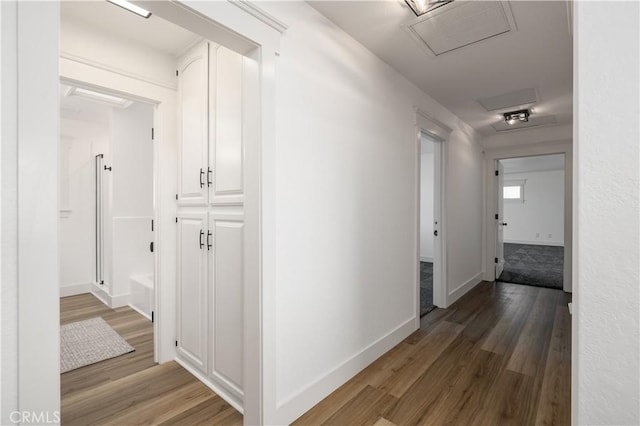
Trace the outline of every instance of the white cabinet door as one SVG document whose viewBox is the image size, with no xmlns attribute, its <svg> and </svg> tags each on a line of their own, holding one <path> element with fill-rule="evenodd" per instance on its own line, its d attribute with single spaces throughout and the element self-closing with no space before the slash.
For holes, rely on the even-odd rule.
<svg viewBox="0 0 640 426">
<path fill-rule="evenodd" d="M 211 233 L 212 245 L 209 256 L 210 301 L 212 310 L 210 341 L 211 360 L 210 377 L 215 381 L 223 386 L 241 401 L 243 396 L 243 338 L 244 320 L 243 250 L 244 232 L 244 218 L 242 213 L 222 213 L 212 212 L 209 216 L 209 228 Z"/>
<path fill-rule="evenodd" d="M 179 128 L 180 147 L 179 151 L 178 196 L 178 204 L 183 205 L 196 205 L 205 206 L 207 202 L 208 122 L 208 43 L 205 42 L 197 46 L 184 56 L 179 62 L 178 72 L 179 84 L 178 92 Z"/>
<path fill-rule="evenodd" d="M 210 54 L 210 93 L 209 97 L 210 107 L 210 132 L 209 161 L 212 174 L 212 180 L 210 188 L 210 203 L 216 205 L 223 205 L 242 204 L 244 192 L 243 185 L 243 161 L 242 114 L 242 87 L 243 57 L 239 54 L 221 46 L 212 46 Z"/>
<path fill-rule="evenodd" d="M 178 259 L 177 270 L 178 286 L 177 303 L 177 354 L 207 374 L 207 326 L 208 322 L 207 307 L 207 249 L 206 245 L 207 221 L 207 214 L 203 213 L 184 214 L 178 215 L 177 252 Z"/>
</svg>

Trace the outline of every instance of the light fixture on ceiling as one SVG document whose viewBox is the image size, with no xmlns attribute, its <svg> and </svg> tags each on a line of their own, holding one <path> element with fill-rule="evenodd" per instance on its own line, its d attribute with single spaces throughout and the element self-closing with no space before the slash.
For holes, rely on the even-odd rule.
<svg viewBox="0 0 640 426">
<path fill-rule="evenodd" d="M 85 98 L 94 101 L 109 105 L 110 106 L 122 108 L 126 108 L 134 102 L 127 99 L 116 96 L 103 93 L 87 89 L 76 87 L 69 87 L 64 93 L 64 95 L 69 97 L 74 96 Z"/>
<path fill-rule="evenodd" d="M 147 19 L 151 16 L 151 12 L 148 11 L 126 0 L 107 0 L 107 2 L 111 3 L 146 19 Z"/>
<path fill-rule="evenodd" d="M 414 13 L 418 17 L 432 11 L 453 1 L 454 0 L 404 0 Z"/>
<path fill-rule="evenodd" d="M 503 114 L 505 122 L 510 125 L 520 122 L 529 122 L 530 111 L 527 109 L 523 109 L 515 111 L 507 112 Z"/>
</svg>

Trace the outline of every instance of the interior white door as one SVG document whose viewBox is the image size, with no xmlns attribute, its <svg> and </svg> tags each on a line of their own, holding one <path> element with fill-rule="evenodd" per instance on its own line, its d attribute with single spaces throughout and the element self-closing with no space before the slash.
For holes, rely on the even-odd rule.
<svg viewBox="0 0 640 426">
<path fill-rule="evenodd" d="M 178 94 L 179 102 L 179 125 L 180 133 L 178 199 L 179 205 L 206 205 L 207 201 L 208 123 L 208 43 L 204 42 L 194 48 L 179 60 L 178 74 L 179 84 Z"/>
<path fill-rule="evenodd" d="M 209 222 L 210 238 L 207 242 L 210 247 L 209 256 L 209 266 L 210 298 L 213 316 L 210 320 L 211 331 L 210 336 L 210 376 L 241 401 L 243 396 L 243 375 L 244 305 L 243 260 L 244 218 L 242 213 L 211 212 Z"/>
<path fill-rule="evenodd" d="M 206 373 L 207 369 L 207 252 L 206 244 L 207 222 L 207 213 L 179 214 L 177 224 L 178 232 L 177 239 L 178 243 L 177 252 L 178 259 L 177 272 L 178 283 L 177 324 L 177 349 L 178 355 L 186 359 L 192 364 Z"/>
<path fill-rule="evenodd" d="M 497 182 L 497 210 L 496 221 L 497 237 L 496 248 L 495 271 L 496 279 L 498 279 L 504 270 L 505 259 L 504 261 L 504 226 L 507 226 L 503 216 L 504 210 L 504 172 L 503 165 L 497 160 L 497 174 L 496 178 Z"/>
<path fill-rule="evenodd" d="M 239 54 L 224 47 L 211 45 L 210 60 L 210 94 L 209 98 L 210 106 L 209 124 L 210 130 L 209 160 L 211 177 L 208 181 L 210 188 L 210 203 L 216 205 L 242 204 L 243 200 L 243 145 L 242 122 L 242 99 L 243 57 Z"/>
</svg>

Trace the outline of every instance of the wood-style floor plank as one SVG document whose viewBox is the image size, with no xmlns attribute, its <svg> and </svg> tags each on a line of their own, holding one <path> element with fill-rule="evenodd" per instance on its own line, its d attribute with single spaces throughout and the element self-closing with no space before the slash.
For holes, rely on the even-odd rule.
<svg viewBox="0 0 640 426">
<path fill-rule="evenodd" d="M 420 425 L 570 425 L 571 321 L 566 304 L 571 298 L 560 291 L 508 284 L 483 282 L 448 309 L 437 309 L 420 320 L 422 327 L 294 422 L 299 425 L 344 425 L 361 424 L 381 426 Z M 132 353 L 66 373 L 62 375 L 62 423 L 74 425 L 104 424 L 115 425 L 241 425 L 243 416 L 174 362 L 161 365 L 153 364 L 153 336 L 150 322 L 129 308 L 109 309 L 92 296 L 82 295 L 61 299 L 61 324 L 101 316 L 137 350 Z"/>
<path fill-rule="evenodd" d="M 421 328 L 299 418 L 295 424 L 373 424 L 381 426 L 400 425 L 570 425 L 571 323 L 566 303 L 572 298 L 563 291 L 510 284 L 483 282 L 448 309 L 436 309 L 421 319 Z"/>
<path fill-rule="evenodd" d="M 160 365 L 153 362 L 153 329 L 150 321 L 129 307 L 111 309 L 90 294 L 61 298 L 61 325 L 96 317 L 101 317 L 130 344 L 135 348 L 133 352 L 65 373 L 61 375 L 62 425 L 134 425 L 169 424 L 181 425 L 210 424 L 242 425 L 242 415 L 174 361 Z"/>
<path fill-rule="evenodd" d="M 554 325 L 549 350 L 535 424 L 540 425 L 569 424 L 571 414 L 570 405 L 561 403 L 571 394 L 571 341 L 570 326 L 571 318 L 565 306 L 559 305 L 556 309 Z"/>
</svg>

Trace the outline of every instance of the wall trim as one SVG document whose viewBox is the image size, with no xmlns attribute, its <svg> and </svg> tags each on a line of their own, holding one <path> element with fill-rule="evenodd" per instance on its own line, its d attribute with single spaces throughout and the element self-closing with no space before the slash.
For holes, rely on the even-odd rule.
<svg viewBox="0 0 640 426">
<path fill-rule="evenodd" d="M 433 256 L 420 256 L 420 261 L 424 262 L 428 262 L 433 263 L 434 259 Z"/>
<path fill-rule="evenodd" d="M 78 283 L 66 285 L 62 285 L 60 288 L 60 297 L 65 297 L 77 295 L 91 292 L 91 288 L 92 284 L 90 281 L 86 283 Z"/>
<path fill-rule="evenodd" d="M 449 306 L 455 302 L 472 289 L 481 282 L 484 280 L 482 278 L 484 274 L 483 272 L 480 272 L 450 292 L 447 296 L 447 306 Z"/>
<path fill-rule="evenodd" d="M 284 33 L 288 28 L 286 24 L 274 17 L 258 6 L 254 3 L 247 0 L 229 0 L 230 3 L 239 8 L 280 33 Z"/>
<path fill-rule="evenodd" d="M 334 368 L 291 395 L 277 402 L 277 424 L 289 424 L 302 415 L 316 404 L 349 380 L 380 357 L 402 341 L 417 329 L 416 317 L 412 317 L 388 333 L 350 357 Z"/>
<path fill-rule="evenodd" d="M 176 355 L 175 361 L 193 375 L 200 381 L 212 390 L 223 399 L 239 412 L 244 415 L 244 410 L 241 402 L 234 397 L 228 392 L 221 387 L 212 382 L 207 376 L 198 370 L 193 367 L 187 362 L 184 361 L 177 356 Z"/>
<path fill-rule="evenodd" d="M 562 247 L 564 246 L 564 242 L 560 241 L 544 241 L 536 240 L 538 241 L 516 240 L 506 240 L 505 238 L 504 243 L 521 244 L 533 245 L 550 246 L 557 246 Z"/>
<path fill-rule="evenodd" d="M 135 73 L 100 62 L 67 52 L 60 50 L 60 57 L 62 58 L 86 65 L 90 66 L 134 79 L 177 91 L 177 83 L 173 84 L 154 79 Z"/>
<path fill-rule="evenodd" d="M 151 321 L 151 317 L 147 314 L 130 303 L 126 304 L 133 310 L 135 311 L 146 318 L 150 321 Z"/>
<path fill-rule="evenodd" d="M 111 295 L 103 288 L 97 284 L 93 283 L 91 293 L 100 300 L 106 305 L 113 309 L 129 305 L 130 294 Z"/>
</svg>

